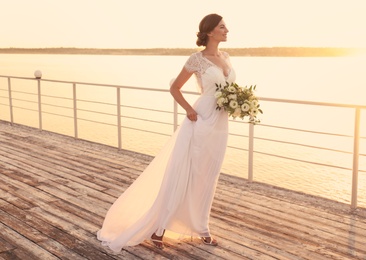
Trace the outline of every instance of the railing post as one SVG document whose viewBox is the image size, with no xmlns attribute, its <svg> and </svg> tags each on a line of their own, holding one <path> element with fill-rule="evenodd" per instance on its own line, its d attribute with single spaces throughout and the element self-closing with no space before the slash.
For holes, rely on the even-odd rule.
<svg viewBox="0 0 366 260">
<path fill-rule="evenodd" d="M 11 84 L 11 80 L 9 76 L 8 79 L 8 92 L 9 102 L 10 114 L 11 124 L 13 124 L 13 112 L 12 97 Z"/>
<path fill-rule="evenodd" d="M 78 132 L 77 115 L 77 102 L 76 87 L 76 83 L 73 83 L 73 104 L 74 120 L 74 136 L 77 140 L 78 136 Z"/>
<path fill-rule="evenodd" d="M 41 95 L 41 82 L 40 84 L 41 80 L 39 79 L 37 79 L 38 85 L 38 105 L 39 121 L 39 129 L 42 130 L 42 112 Z"/>
<path fill-rule="evenodd" d="M 121 126 L 121 102 L 120 93 L 120 89 L 121 88 L 117 87 L 117 118 L 118 136 L 118 149 L 121 150 L 122 148 L 122 143 Z"/>
<path fill-rule="evenodd" d="M 356 210 L 357 206 L 357 201 L 358 183 L 358 179 L 359 159 L 359 150 L 360 130 L 360 116 L 361 112 L 360 108 L 356 108 L 355 117 L 354 141 L 353 162 L 353 166 L 352 185 L 352 189 L 351 208 Z"/>
<path fill-rule="evenodd" d="M 174 99 L 174 106 L 173 110 L 174 124 L 173 123 L 174 130 L 173 128 L 174 132 L 175 132 L 178 126 L 178 104 Z"/>
<path fill-rule="evenodd" d="M 252 182 L 253 180 L 253 161 L 254 155 L 253 157 L 254 149 L 254 125 L 253 123 L 249 123 L 249 140 L 248 157 L 248 181 Z"/>
</svg>

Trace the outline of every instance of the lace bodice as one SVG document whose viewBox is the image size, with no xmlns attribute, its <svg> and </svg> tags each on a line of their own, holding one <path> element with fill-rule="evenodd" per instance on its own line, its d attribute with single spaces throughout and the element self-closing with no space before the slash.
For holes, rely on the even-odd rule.
<svg viewBox="0 0 366 260">
<path fill-rule="evenodd" d="M 207 58 L 203 56 L 202 52 L 196 52 L 191 55 L 186 62 L 184 68 L 189 72 L 195 74 L 197 81 L 198 87 L 201 93 L 206 95 L 210 95 L 215 93 L 216 89 L 216 84 L 223 84 L 223 85 L 227 82 L 231 83 L 235 81 L 235 72 L 231 65 L 229 56 L 227 52 L 222 52 L 229 67 L 230 68 L 227 76 L 225 76 L 224 72 L 221 67 L 219 67 Z"/>
</svg>

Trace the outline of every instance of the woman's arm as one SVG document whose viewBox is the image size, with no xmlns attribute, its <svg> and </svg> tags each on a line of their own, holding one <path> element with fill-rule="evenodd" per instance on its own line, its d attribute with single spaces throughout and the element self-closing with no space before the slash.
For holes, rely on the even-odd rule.
<svg viewBox="0 0 366 260">
<path fill-rule="evenodd" d="M 181 89 L 183 86 L 188 80 L 192 75 L 194 73 L 188 72 L 184 67 L 173 83 L 170 88 L 170 92 L 171 94 L 179 105 L 186 110 L 187 117 L 192 121 L 196 121 L 197 119 L 197 114 L 196 112 L 183 96 L 181 92 Z"/>
</svg>

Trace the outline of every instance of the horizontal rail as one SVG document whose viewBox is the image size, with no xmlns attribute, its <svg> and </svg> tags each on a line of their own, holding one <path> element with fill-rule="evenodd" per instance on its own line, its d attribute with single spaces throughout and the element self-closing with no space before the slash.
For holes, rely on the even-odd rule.
<svg viewBox="0 0 366 260">
<path fill-rule="evenodd" d="M 285 99 L 271 98 L 260 97 L 260 100 L 265 101 L 275 102 L 284 103 L 300 104 L 305 105 L 325 106 L 332 107 L 355 108 L 366 109 L 366 105 L 348 104 L 335 103 L 325 102 L 310 101 L 294 100 Z"/>
</svg>

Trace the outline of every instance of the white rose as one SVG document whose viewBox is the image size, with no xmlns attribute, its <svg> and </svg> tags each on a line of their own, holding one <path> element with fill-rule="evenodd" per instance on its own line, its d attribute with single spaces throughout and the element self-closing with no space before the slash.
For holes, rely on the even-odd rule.
<svg viewBox="0 0 366 260">
<path fill-rule="evenodd" d="M 236 108 L 238 107 L 238 102 L 234 100 L 230 101 L 230 104 L 229 104 L 231 108 L 235 109 Z"/>
<path fill-rule="evenodd" d="M 222 92 L 221 91 L 218 91 L 215 93 L 215 97 L 216 99 L 222 96 Z"/>
<path fill-rule="evenodd" d="M 241 110 L 244 112 L 248 112 L 250 108 L 250 106 L 246 103 L 245 103 L 241 106 Z"/>
<path fill-rule="evenodd" d="M 223 107 L 224 101 L 225 103 L 225 98 L 222 97 L 217 100 L 217 105 L 218 103 L 219 107 Z"/>
<path fill-rule="evenodd" d="M 251 105 L 253 107 L 257 107 L 259 103 L 258 102 L 257 100 L 252 100 Z"/>
<path fill-rule="evenodd" d="M 229 86 L 228 89 L 228 91 L 232 93 L 236 92 L 236 88 L 233 86 Z"/>
</svg>

